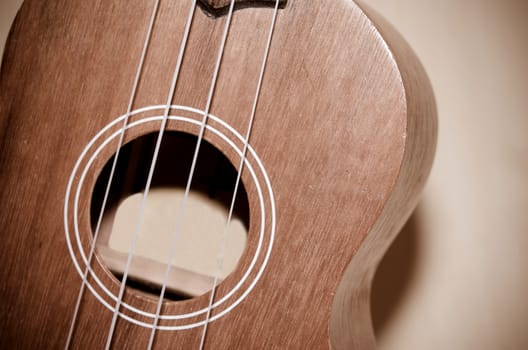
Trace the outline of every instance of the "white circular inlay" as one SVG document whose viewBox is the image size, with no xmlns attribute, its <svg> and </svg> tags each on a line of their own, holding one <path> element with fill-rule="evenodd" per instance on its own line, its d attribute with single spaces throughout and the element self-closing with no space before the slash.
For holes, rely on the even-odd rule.
<svg viewBox="0 0 528 350">
<path fill-rule="evenodd" d="M 94 161 L 104 148 L 121 133 L 120 128 L 105 139 L 103 135 L 124 121 L 127 115 L 122 115 L 103 128 L 87 145 L 76 162 L 69 180 L 65 196 L 64 221 L 67 245 L 75 267 L 82 278 L 86 269 L 97 285 L 93 286 L 91 281 L 85 281 L 86 285 L 93 295 L 106 307 L 113 312 L 115 307 L 104 296 L 109 297 L 115 305 L 118 298 L 101 281 L 88 264 L 88 253 L 91 247 L 83 247 L 80 237 L 79 222 L 79 198 L 87 174 Z M 269 178 L 261 161 L 252 147 L 248 145 L 244 166 L 249 172 L 256 188 L 260 206 L 260 226 L 258 243 L 252 260 L 242 277 L 235 286 L 212 305 L 213 310 L 226 303 L 221 311 L 215 314 L 210 318 L 210 322 L 218 319 L 234 309 L 241 301 L 245 299 L 255 286 L 264 271 L 272 249 L 275 232 L 276 218 L 274 198 Z M 156 326 L 159 330 L 183 330 L 205 325 L 207 307 L 184 314 L 161 314 L 160 319 L 167 321 L 179 321 L 179 324 Z M 243 144 L 245 140 L 235 129 L 216 116 L 208 115 L 210 119 L 228 131 L 230 136 L 223 133 L 211 125 L 206 125 L 206 130 L 216 135 L 242 158 L 244 152 L 235 144 L 231 138 Z M 119 316 L 137 325 L 153 329 L 153 324 L 138 319 L 144 317 L 155 319 L 155 314 L 136 308 L 122 301 L 121 307 L 128 309 L 130 313 L 119 312 Z M 173 105 L 170 109 L 172 113 L 179 111 L 190 112 L 196 115 L 199 120 L 188 117 L 171 115 L 167 117 L 172 121 L 200 126 L 204 111 L 186 106 Z M 163 114 L 142 118 L 128 124 L 125 129 L 131 129 L 147 123 L 159 123 L 163 118 Z M 167 106 L 159 105 L 147 107 L 133 111 L 130 116 L 164 110 Z M 242 286 L 248 279 L 249 284 L 237 298 L 231 298 Z M 205 316 L 203 320 L 185 323 L 184 321 L 201 315 Z M 264 179 L 264 186 L 259 183 L 258 174 Z M 255 268 L 256 272 L 252 279 L 248 278 Z M 268 213 L 270 224 L 266 226 L 266 217 Z M 96 286 L 103 291 L 104 295 L 96 290 Z M 261 263 L 257 266 L 258 258 L 262 258 Z M 81 256 L 81 261 L 78 260 L 77 255 Z M 84 169 L 80 167 L 85 162 Z M 265 205 L 269 206 L 267 213 Z"/>
</svg>

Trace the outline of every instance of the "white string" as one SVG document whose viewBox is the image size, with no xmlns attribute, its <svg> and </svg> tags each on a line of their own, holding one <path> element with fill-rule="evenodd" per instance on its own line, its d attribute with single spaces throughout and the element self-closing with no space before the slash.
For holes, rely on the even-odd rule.
<svg viewBox="0 0 528 350">
<path fill-rule="evenodd" d="M 72 339 L 81 303 L 87 282 L 87 278 L 90 266 L 94 255 L 96 243 L 98 239 L 103 216 L 106 206 L 118 159 L 124 139 L 125 131 L 127 127 L 132 110 L 143 68 L 144 62 L 149 45 L 155 21 L 159 7 L 160 0 L 156 0 L 152 12 L 144 44 L 135 77 L 132 90 L 127 109 L 126 117 L 124 119 L 109 177 L 98 218 L 97 223 L 89 253 L 86 267 L 82 277 L 82 283 L 78 295 L 74 312 L 65 346 L 65 350 L 69 349 Z"/>
<path fill-rule="evenodd" d="M 211 315 L 212 307 L 219 277 L 223 269 L 223 260 L 225 253 L 225 248 L 228 228 L 232 218 L 236 197 L 241 179 L 241 175 L 243 168 L 247 152 L 250 137 L 256 112 L 262 84 L 269 53 L 277 16 L 279 3 L 280 0 L 276 0 L 276 2 L 272 19 L 266 47 L 256 91 L 251 113 L 247 131 L 245 136 L 244 145 L 238 171 L 234 189 L 227 218 L 222 235 L 220 250 L 217 259 L 217 270 L 213 282 L 213 286 L 210 294 L 210 298 L 205 321 L 203 328 L 199 350 L 203 350 L 204 344 L 209 322 Z"/>
<path fill-rule="evenodd" d="M 208 116 L 210 111 L 222 60 L 228 35 L 235 4 L 235 0 L 231 0 L 222 39 L 210 88 L 206 105 L 201 123 L 200 131 L 198 137 L 195 148 L 192 162 L 182 202 L 179 209 L 168 261 L 157 307 L 149 342 L 148 349 L 152 349 L 157 327 L 159 320 L 167 283 L 169 278 L 173 260 L 176 253 L 176 248 L 187 203 L 200 148 L 207 123 Z"/>
<path fill-rule="evenodd" d="M 166 105 L 153 156 L 139 211 L 128 255 L 127 262 L 125 266 L 117 301 L 115 307 L 113 316 L 108 335 L 105 349 L 109 350 L 111 345 L 118 317 L 121 304 L 123 298 L 129 271 L 138 238 L 141 225 L 145 210 L 147 197 L 149 192 L 164 132 L 167 122 L 169 113 L 180 72 L 194 14 L 197 0 L 193 0 L 189 13 L 184 34 L 181 45 L 176 67 L 174 73 L 169 94 Z"/>
</svg>

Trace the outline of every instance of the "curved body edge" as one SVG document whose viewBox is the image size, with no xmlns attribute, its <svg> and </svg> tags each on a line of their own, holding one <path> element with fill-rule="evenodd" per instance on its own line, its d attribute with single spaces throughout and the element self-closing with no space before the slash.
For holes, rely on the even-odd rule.
<svg viewBox="0 0 528 350">
<path fill-rule="evenodd" d="M 375 11 L 358 1 L 358 5 L 371 20 L 373 25 L 386 43 L 399 70 L 406 98 L 407 117 L 405 149 L 400 171 L 392 192 L 378 219 L 374 224 L 344 273 L 333 302 L 329 328 L 331 350 L 361 349 L 375 349 L 376 343 L 371 316 L 370 301 L 372 282 L 377 268 L 383 256 L 416 207 L 420 196 L 432 167 L 437 143 L 437 109 L 432 86 L 425 70 L 413 50 L 395 28 Z"/>
<path fill-rule="evenodd" d="M 250 144 L 265 172 L 242 172 L 251 214 L 246 248 L 235 271 L 218 285 L 217 296 L 228 300 L 212 314 L 226 313 L 208 325 L 206 349 L 321 349 L 330 345 L 336 349 L 367 349 L 374 346 L 369 309 L 369 288 L 376 265 L 415 205 L 432 162 L 436 133 L 434 100 L 425 73 L 403 40 L 367 10 L 365 14 L 352 0 L 292 0 L 279 12 L 252 130 Z M 0 277 L 4 284 L 0 291 L 0 348 L 63 348 L 82 281 L 70 255 L 80 256 L 94 237 L 90 220 L 93 190 L 104 165 L 116 151 L 113 142 L 100 147 L 101 151 L 86 168 L 83 188 L 74 172 L 79 156 L 103 129 L 105 137 L 117 130 L 117 118 L 125 114 L 153 3 L 141 0 L 87 1 L 75 0 L 25 1 L 13 25 L 0 71 L 0 178 L 6 191 L 0 191 L 0 225 L 4 239 L 0 249 Z M 241 142 L 231 132 L 246 133 L 273 9 L 248 7 L 234 13 L 211 109 L 211 124 L 219 133 L 206 132 L 204 138 L 237 166 L 240 156 L 222 137 L 237 145 Z M 165 102 L 184 29 L 190 1 L 162 1 L 134 104 L 134 127 L 127 132 L 125 142 L 159 130 L 154 120 Z M 197 10 L 173 104 L 186 107 L 171 110 L 192 122 L 169 121 L 168 130 L 198 135 L 198 122 L 206 104 L 226 17 L 213 18 Z M 198 348 L 200 343 L 204 313 L 194 314 L 209 304 L 209 294 L 181 301 L 166 301 L 162 313 L 176 317 L 164 320 L 163 326 L 177 328 L 156 333 L 155 348 Z M 124 300 L 144 314 L 128 311 L 126 315 L 142 325 L 119 317 L 114 342 L 116 348 L 145 349 L 149 341 L 151 316 L 157 306 L 157 297 L 128 289 Z M 103 348 L 113 314 L 90 290 L 84 293 L 71 348 Z M 108 304 L 119 291 L 120 282 L 98 258 L 91 266 L 107 292 L 99 285 L 94 287 Z M 64 222 L 78 216 L 78 249 L 70 252 L 65 232 L 74 228 Z M 65 194 L 71 179 L 78 190 L 77 213 Z M 262 249 L 258 238 L 261 220 L 265 229 Z M 242 282 L 253 260 L 264 269 L 254 268 Z M 277 218 L 260 214 L 263 207 Z M 258 183 L 266 192 L 260 200 Z M 252 155 L 250 159 L 257 170 L 257 158 Z"/>
</svg>

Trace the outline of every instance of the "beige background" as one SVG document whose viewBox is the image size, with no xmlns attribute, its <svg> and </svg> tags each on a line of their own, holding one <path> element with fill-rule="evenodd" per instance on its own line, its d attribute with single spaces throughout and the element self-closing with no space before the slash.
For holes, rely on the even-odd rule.
<svg viewBox="0 0 528 350">
<path fill-rule="evenodd" d="M 413 219 L 386 257 L 379 271 L 375 285 L 373 307 L 381 349 L 528 349 L 528 25 L 528 0 L 369 0 L 365 1 L 383 14 L 397 27 L 415 49 L 430 75 L 437 97 L 440 121 L 437 158 L 424 198 Z"/>
<path fill-rule="evenodd" d="M 430 75 L 437 97 L 440 117 L 438 154 L 432 175 L 420 206 L 381 264 L 374 284 L 373 313 L 380 349 L 528 349 L 528 191 L 528 0 L 364 0 L 393 23 L 414 47 Z M 0 47 L 2 47 L 10 24 L 20 0 L 0 0 Z"/>
</svg>

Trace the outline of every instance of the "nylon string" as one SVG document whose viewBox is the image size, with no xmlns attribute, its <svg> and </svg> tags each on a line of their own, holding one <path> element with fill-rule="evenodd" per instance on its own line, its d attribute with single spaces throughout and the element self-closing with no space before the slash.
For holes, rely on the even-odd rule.
<svg viewBox="0 0 528 350">
<path fill-rule="evenodd" d="M 105 210 L 119 155 L 121 147 L 124 141 L 125 130 L 126 130 L 135 99 L 140 78 L 143 70 L 144 62 L 151 38 L 156 16 L 158 12 L 160 0 L 156 0 L 153 8 L 144 43 L 138 66 L 134 80 L 131 94 L 128 105 L 125 119 L 124 119 L 115 154 L 104 195 L 95 230 L 93 239 L 88 256 L 87 265 L 83 273 L 81 286 L 78 295 L 65 346 L 65 350 L 68 350 L 71 344 L 80 307 L 86 286 L 89 271 L 94 254 L 96 244 L 99 234 L 103 216 Z"/>
<path fill-rule="evenodd" d="M 171 244 L 169 258 L 165 272 L 164 279 L 157 306 L 156 313 L 149 341 L 148 350 L 152 349 L 157 327 L 159 320 L 165 292 L 172 265 L 172 262 L 175 256 L 177 244 L 189 195 L 193 177 L 196 166 L 200 148 L 207 123 L 208 118 L 213 99 L 217 81 L 230 27 L 232 17 L 234 10 L 235 0 L 231 0 L 222 39 L 210 88 L 206 105 L 201 123 L 200 129 L 194 152 L 191 166 L 182 202 L 178 211 L 176 224 Z"/>
<path fill-rule="evenodd" d="M 111 345 L 119 313 L 120 308 L 124 294 L 129 271 L 138 238 L 141 225 L 145 210 L 147 197 L 149 192 L 155 167 L 168 118 L 169 113 L 180 72 L 194 14 L 197 0 L 193 0 L 189 13 L 184 34 L 181 45 L 177 63 L 173 76 L 170 91 L 168 96 L 163 118 L 159 132 L 144 191 L 132 239 L 122 279 L 117 301 L 115 307 L 113 316 L 108 335 L 105 349 L 109 350 Z"/>
<path fill-rule="evenodd" d="M 232 197 L 228 214 L 221 238 L 221 244 L 217 261 L 217 270 L 214 277 L 212 289 L 210 293 L 210 297 L 205 321 L 202 332 L 200 346 L 200 350 L 203 350 L 206 336 L 211 315 L 216 289 L 220 275 L 223 269 L 223 263 L 225 252 L 225 247 L 228 230 L 232 217 L 237 194 L 241 179 L 244 164 L 246 157 L 249 142 L 260 94 L 264 75 L 267 63 L 278 11 L 279 1 L 281 0 L 276 0 L 275 6 L 268 36 L 264 57 L 262 63 L 258 82 L 245 138 L 241 159 L 239 164 L 237 176 Z"/>
<path fill-rule="evenodd" d="M 171 87 L 159 133 L 135 227 L 121 284 L 108 335 L 105 350 L 110 349 L 126 285 L 127 279 L 146 205 L 146 201 L 151 184 L 163 136 L 165 130 L 181 67 L 196 6 L 196 0 L 193 0 L 189 14 Z M 87 282 L 88 275 L 95 248 L 115 171 L 120 150 L 124 140 L 125 130 L 128 124 L 138 86 L 156 17 L 158 12 L 160 0 L 156 0 L 150 21 L 143 49 L 134 82 L 132 91 L 119 139 L 118 144 L 107 184 L 89 254 L 88 259 L 69 332 L 65 349 L 69 349 L 82 299 Z M 189 194 L 198 156 L 213 98 L 217 80 L 228 35 L 232 16 L 234 9 L 235 0 L 231 0 L 227 21 L 225 28 L 206 107 L 204 113 L 182 204 L 178 213 L 178 220 L 171 247 L 171 253 L 158 303 L 148 348 L 152 348 L 156 330 L 158 325 L 166 286 L 170 274 L 171 262 L 174 258 L 180 228 Z M 217 262 L 217 272 L 215 276 L 200 345 L 200 349 L 203 349 L 207 327 L 211 315 L 212 305 L 219 277 L 222 270 L 226 236 L 233 212 L 249 141 L 270 47 L 278 10 L 279 0 L 276 0 L 275 8 L 256 92 L 244 145 L 242 156 L 226 223 L 223 231 L 221 247 Z"/>
</svg>

